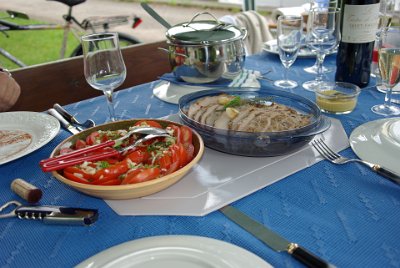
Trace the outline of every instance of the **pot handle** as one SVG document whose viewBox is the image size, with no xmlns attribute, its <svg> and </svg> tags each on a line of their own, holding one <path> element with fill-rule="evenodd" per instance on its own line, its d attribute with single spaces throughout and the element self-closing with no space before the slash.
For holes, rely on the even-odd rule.
<svg viewBox="0 0 400 268">
<path fill-rule="evenodd" d="M 170 50 L 160 47 L 158 47 L 158 49 L 163 51 L 167 53 L 167 54 L 171 54 L 173 53 L 173 54 L 187 58 L 188 56 L 184 54 L 175 52 L 176 53 L 171 52 Z"/>
<path fill-rule="evenodd" d="M 213 30 L 222 26 L 226 26 L 224 25 L 226 24 L 218 20 L 215 16 L 210 13 L 206 11 L 202 12 L 200 12 L 195 15 L 188 23 L 184 24 L 185 27 L 189 26 L 190 24 L 194 22 L 197 17 L 201 15 L 210 15 L 215 21 L 216 23 L 217 21 L 217 25 L 210 29 L 208 30 Z"/>
</svg>

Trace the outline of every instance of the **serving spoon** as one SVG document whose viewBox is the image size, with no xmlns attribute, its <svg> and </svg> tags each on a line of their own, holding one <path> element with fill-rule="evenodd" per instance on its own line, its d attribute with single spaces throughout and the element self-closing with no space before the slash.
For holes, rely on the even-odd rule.
<svg viewBox="0 0 400 268">
<path fill-rule="evenodd" d="M 143 9 L 153 18 L 167 29 L 170 29 L 171 27 L 171 25 L 164 19 L 152 8 L 146 3 L 144 2 L 142 2 L 140 3 Z"/>
</svg>

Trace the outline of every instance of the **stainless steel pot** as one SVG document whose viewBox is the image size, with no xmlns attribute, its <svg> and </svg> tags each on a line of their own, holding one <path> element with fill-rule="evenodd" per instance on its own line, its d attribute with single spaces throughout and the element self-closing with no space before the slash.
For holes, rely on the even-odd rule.
<svg viewBox="0 0 400 268">
<path fill-rule="evenodd" d="M 170 28 L 166 33 L 168 48 L 169 61 L 174 74 L 177 78 L 190 83 L 209 83 L 217 80 L 222 77 L 233 77 L 239 74 L 242 70 L 245 60 L 244 39 L 248 32 L 244 29 L 240 29 L 235 26 L 218 21 L 214 16 L 207 12 L 202 12 L 194 16 L 190 22 L 176 25 Z M 199 15 L 207 14 L 213 17 L 214 20 L 195 20 Z"/>
</svg>

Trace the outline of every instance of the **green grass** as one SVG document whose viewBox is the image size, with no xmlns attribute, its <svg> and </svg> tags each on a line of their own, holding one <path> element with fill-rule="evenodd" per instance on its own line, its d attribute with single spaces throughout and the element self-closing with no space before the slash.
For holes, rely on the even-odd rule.
<svg viewBox="0 0 400 268">
<path fill-rule="evenodd" d="M 7 31 L 9 38 L 0 33 L 0 47 L 4 49 L 29 66 L 57 60 L 59 57 L 62 41 L 64 31 L 61 28 L 56 30 L 38 30 L 16 31 Z M 65 55 L 69 56 L 77 45 L 80 43 L 71 33 L 68 39 L 67 51 Z M 10 70 L 18 68 L 20 67 L 13 63 L 2 55 L 0 55 L 0 66 Z M 10 19 L 10 21 L 19 24 L 41 24 L 45 22 L 38 22 L 40 21 L 17 19 Z M 0 13 L 0 17 L 5 17 L 7 13 Z"/>
</svg>

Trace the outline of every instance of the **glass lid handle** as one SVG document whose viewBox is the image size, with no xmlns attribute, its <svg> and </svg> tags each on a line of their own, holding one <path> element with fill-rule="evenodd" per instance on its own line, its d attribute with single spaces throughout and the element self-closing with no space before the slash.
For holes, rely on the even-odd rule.
<svg viewBox="0 0 400 268">
<path fill-rule="evenodd" d="M 225 25 L 226 24 L 218 20 L 215 16 L 210 13 L 206 11 L 202 12 L 200 12 L 195 15 L 189 22 L 183 25 L 184 27 L 188 27 L 190 24 L 194 22 L 196 18 L 202 15 L 209 15 L 214 19 L 217 24 L 217 25 L 208 30 L 214 30 L 221 27 Z"/>
</svg>

